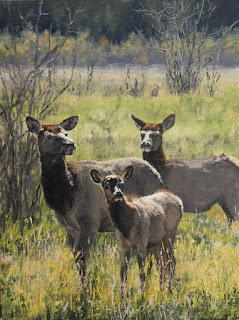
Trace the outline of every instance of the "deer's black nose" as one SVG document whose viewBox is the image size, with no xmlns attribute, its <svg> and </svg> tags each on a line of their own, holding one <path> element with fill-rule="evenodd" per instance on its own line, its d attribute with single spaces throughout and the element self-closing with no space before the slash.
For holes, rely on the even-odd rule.
<svg viewBox="0 0 239 320">
<path fill-rule="evenodd" d="M 150 147 L 150 143 L 148 142 L 143 142 L 141 145 L 141 147 Z"/>
<path fill-rule="evenodd" d="M 114 198 L 117 200 L 117 199 L 121 199 L 123 195 L 123 193 L 121 189 L 117 187 L 116 187 L 113 193 Z"/>
<path fill-rule="evenodd" d="M 119 191 L 117 192 L 112 193 L 115 195 L 113 196 L 121 196 L 122 194 L 123 193 Z"/>
<path fill-rule="evenodd" d="M 64 150 L 65 154 L 71 155 L 76 150 L 76 146 L 74 142 L 73 141 L 69 141 L 65 143 L 64 146 Z"/>
</svg>

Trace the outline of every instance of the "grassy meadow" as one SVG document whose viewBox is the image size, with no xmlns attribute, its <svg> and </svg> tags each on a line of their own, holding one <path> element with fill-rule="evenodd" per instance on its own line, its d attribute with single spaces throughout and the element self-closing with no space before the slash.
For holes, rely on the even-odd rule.
<svg viewBox="0 0 239 320">
<path fill-rule="evenodd" d="M 87 291 L 83 289 L 64 230 L 58 224 L 53 213 L 43 204 L 43 217 L 40 225 L 34 225 L 20 237 L 18 224 L 11 225 L 1 239 L 0 246 L 2 252 L 0 256 L 0 280 L 2 319 L 56 320 L 61 319 L 177 319 L 229 319 L 234 320 L 239 319 L 239 222 L 235 222 L 229 229 L 225 215 L 217 205 L 208 212 L 199 214 L 184 213 L 179 228 L 175 245 L 176 269 L 173 293 L 169 294 L 167 290 L 159 292 L 159 274 L 155 264 L 151 276 L 147 280 L 145 293 L 141 295 L 136 258 L 131 259 L 126 294 L 121 298 L 120 289 L 120 250 L 113 234 L 99 234 L 87 264 L 88 286 Z M 79 115 L 79 123 L 69 135 L 76 143 L 77 149 L 73 156 L 69 156 L 68 160 L 80 160 L 87 159 L 100 160 L 136 156 L 141 158 L 139 133 L 130 117 L 131 113 L 148 122 L 160 122 L 170 113 L 176 113 L 176 122 L 173 128 L 164 134 L 164 147 L 167 157 L 196 158 L 223 153 L 239 158 L 238 142 L 239 138 L 239 74 L 234 70 L 223 72 L 215 97 L 208 97 L 204 92 L 180 96 L 173 96 L 168 94 L 165 88 L 162 75 L 148 70 L 145 75 L 145 89 L 142 95 L 135 98 L 125 93 L 124 72 L 113 69 L 107 72 L 98 71 L 94 78 L 94 93 L 80 96 L 68 91 L 63 94 L 46 122 L 57 123 L 69 116 Z M 150 93 L 155 83 L 159 83 L 160 90 L 157 97 L 151 97 Z"/>
</svg>

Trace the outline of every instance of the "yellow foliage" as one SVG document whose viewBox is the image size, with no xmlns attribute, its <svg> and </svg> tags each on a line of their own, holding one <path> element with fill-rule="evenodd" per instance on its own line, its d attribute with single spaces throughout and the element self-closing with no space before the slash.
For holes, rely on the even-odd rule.
<svg viewBox="0 0 239 320">
<path fill-rule="evenodd" d="M 109 45 L 110 41 L 105 37 L 102 37 L 100 40 L 100 46 L 104 46 L 103 47 L 107 45 Z"/>
<path fill-rule="evenodd" d="M 89 37 L 89 33 L 87 32 L 81 32 L 78 38 L 80 41 L 84 41 L 85 40 Z"/>
<path fill-rule="evenodd" d="M 17 48 L 17 53 L 23 56 L 29 49 L 29 46 L 25 44 L 20 44 Z"/>
<path fill-rule="evenodd" d="M 73 49 L 75 44 L 75 40 L 71 38 L 68 38 L 65 43 L 64 47 L 63 48 L 63 53 L 64 51 L 68 52 L 68 51 L 72 52 Z"/>
</svg>

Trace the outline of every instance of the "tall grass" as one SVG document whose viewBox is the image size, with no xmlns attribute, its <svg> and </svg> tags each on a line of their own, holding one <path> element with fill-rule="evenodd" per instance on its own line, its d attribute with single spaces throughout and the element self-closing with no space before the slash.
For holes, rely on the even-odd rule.
<svg viewBox="0 0 239 320">
<path fill-rule="evenodd" d="M 88 281 L 89 285 L 87 289 L 83 289 L 70 250 L 63 235 L 60 241 L 53 238 L 41 238 L 41 231 L 37 235 L 36 243 L 29 241 L 27 255 L 25 249 L 19 256 L 5 256 L 1 261 L 2 272 L 1 276 L 2 290 L 3 319 L 181 319 L 235 319 L 239 317 L 238 305 L 239 301 L 239 274 L 238 223 L 233 224 L 232 229 L 228 229 L 226 219 L 214 220 L 204 214 L 198 215 L 184 214 L 179 229 L 175 249 L 175 254 L 177 262 L 174 289 L 171 295 L 167 290 L 160 292 L 159 287 L 159 274 L 155 263 L 152 275 L 147 281 L 145 294 L 141 295 L 136 259 L 133 258 L 130 264 L 129 277 L 126 293 L 121 300 L 120 293 L 119 248 L 112 235 L 99 235 L 87 264 Z"/>
<path fill-rule="evenodd" d="M 67 240 L 66 234 L 60 227 L 49 209 L 43 208 L 44 215 L 40 225 L 33 225 L 25 231 L 23 236 L 19 236 L 18 226 L 10 223 L 8 230 L 1 238 L 0 243 L 1 252 L 0 257 L 1 272 L 0 276 L 2 319 L 55 319 L 222 319 L 239 319 L 239 223 L 235 223 L 228 229 L 225 215 L 219 207 L 215 206 L 209 212 L 199 215 L 184 213 L 178 232 L 175 248 L 175 254 L 177 263 L 173 293 L 169 294 L 167 290 L 159 292 L 159 273 L 155 263 L 151 277 L 147 279 L 146 290 L 141 295 L 136 259 L 132 258 L 130 263 L 129 278 L 125 295 L 120 297 L 120 250 L 113 234 L 99 234 L 87 263 L 88 288 L 83 288 Z M 169 113 L 176 112 L 176 125 L 164 135 L 164 144 L 167 157 L 186 157 L 190 158 L 203 157 L 224 152 L 239 159 L 238 143 L 239 133 L 238 121 L 239 105 L 239 88 L 228 88 L 220 95 L 212 98 L 202 95 L 169 96 L 162 88 L 158 97 L 151 98 L 149 92 L 150 86 L 142 98 L 134 98 L 111 87 L 112 91 L 110 95 L 101 94 L 104 83 L 97 82 L 98 88 L 93 95 L 73 96 L 68 92 L 61 99 L 57 114 L 51 114 L 47 123 L 57 123 L 71 115 L 79 115 L 79 124 L 69 135 L 77 143 L 77 149 L 74 155 L 67 158 L 74 160 L 88 159 L 103 160 L 122 157 L 136 156 L 141 157 L 139 147 L 140 139 L 138 131 L 130 117 L 131 113 L 149 122 L 162 121 Z"/>
</svg>

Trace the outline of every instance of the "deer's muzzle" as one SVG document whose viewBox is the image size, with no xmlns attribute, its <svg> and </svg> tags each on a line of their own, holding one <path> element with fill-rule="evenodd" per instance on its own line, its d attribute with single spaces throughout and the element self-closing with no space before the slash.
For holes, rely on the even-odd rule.
<svg viewBox="0 0 239 320">
<path fill-rule="evenodd" d="M 150 152 L 152 148 L 151 143 L 147 141 L 146 142 L 142 142 L 140 146 L 141 150 L 144 152 Z"/>
<path fill-rule="evenodd" d="M 67 143 L 65 146 L 65 154 L 68 155 L 72 155 L 76 149 L 76 146 L 74 142 L 72 143 Z"/>
<path fill-rule="evenodd" d="M 117 201 L 121 200 L 123 196 L 123 193 L 121 189 L 116 187 L 113 193 L 114 200 Z"/>
</svg>

